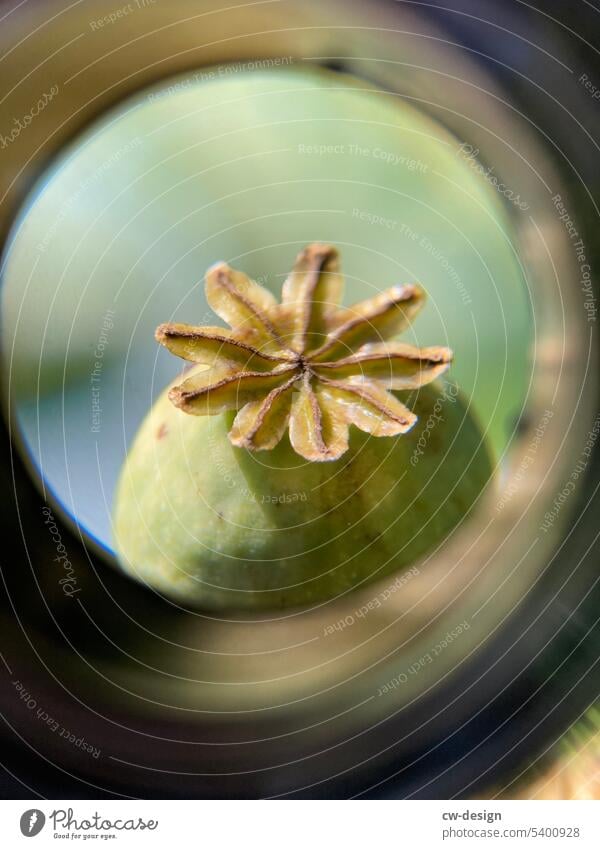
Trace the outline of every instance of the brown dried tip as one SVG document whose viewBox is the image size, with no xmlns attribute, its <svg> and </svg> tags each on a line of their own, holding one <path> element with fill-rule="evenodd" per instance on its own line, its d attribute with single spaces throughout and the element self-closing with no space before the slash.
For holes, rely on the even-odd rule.
<svg viewBox="0 0 600 849">
<path fill-rule="evenodd" d="M 212 310 L 232 328 L 163 324 L 156 330 L 156 340 L 181 358 L 210 367 L 185 380 L 168 394 L 173 403 L 189 414 L 212 415 L 228 410 L 239 410 L 228 437 L 234 445 L 255 451 L 275 448 L 288 427 L 291 444 L 298 454 L 310 461 L 337 460 L 347 449 L 350 423 L 375 436 L 393 436 L 410 430 L 417 417 L 389 391 L 412 389 L 427 384 L 448 369 L 453 357 L 451 350 L 443 347 L 420 348 L 388 340 L 406 329 L 424 303 L 424 292 L 418 285 L 396 286 L 349 308 L 340 307 L 343 285 L 336 248 L 312 243 L 298 255 L 294 268 L 283 284 L 281 304 L 267 289 L 222 262 L 212 267 L 206 274 L 206 295 Z"/>
</svg>

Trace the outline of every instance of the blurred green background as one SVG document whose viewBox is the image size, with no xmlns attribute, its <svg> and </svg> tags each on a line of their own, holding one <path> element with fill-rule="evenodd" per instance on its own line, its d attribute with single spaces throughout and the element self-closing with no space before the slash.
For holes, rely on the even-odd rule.
<svg viewBox="0 0 600 849">
<path fill-rule="evenodd" d="M 4 351 L 12 408 L 27 451 L 52 494 L 91 536 L 110 550 L 110 512 L 117 475 L 133 435 L 153 400 L 182 365 L 155 344 L 152 333 L 159 322 L 219 323 L 206 305 L 202 279 L 206 267 L 223 258 L 278 293 L 297 252 L 309 241 L 333 242 L 340 250 L 347 283 L 345 301 L 349 304 L 399 282 L 421 281 L 430 301 L 405 340 L 415 343 L 451 345 L 456 359 L 449 377 L 465 391 L 497 457 L 505 450 L 529 382 L 530 311 L 522 269 L 513 245 L 507 204 L 460 153 L 460 144 L 441 125 L 400 98 L 379 91 L 346 75 L 289 65 L 268 70 L 220 67 L 179 78 L 141 95 L 104 119 L 62 157 L 36 192 L 16 226 L 5 265 L 2 310 Z"/>
</svg>

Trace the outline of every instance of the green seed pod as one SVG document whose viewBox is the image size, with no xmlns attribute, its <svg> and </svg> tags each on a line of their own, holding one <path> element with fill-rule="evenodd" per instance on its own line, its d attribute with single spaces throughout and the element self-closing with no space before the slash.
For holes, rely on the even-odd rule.
<svg viewBox="0 0 600 849">
<path fill-rule="evenodd" d="M 293 450 L 286 434 L 273 450 L 256 453 L 232 445 L 227 436 L 234 416 L 230 413 L 199 417 L 186 414 L 172 404 L 166 391 L 156 402 L 139 430 L 123 469 L 117 493 L 114 515 L 116 546 L 122 569 L 154 589 L 187 605 L 216 610 L 229 609 L 261 610 L 319 603 L 413 564 L 417 558 L 439 545 L 467 516 L 491 475 L 491 462 L 479 427 L 468 411 L 465 401 L 452 384 L 436 382 L 404 395 L 406 404 L 419 418 L 410 431 L 398 437 L 378 438 L 351 427 L 349 450 L 335 462 L 307 462 Z"/>
<path fill-rule="evenodd" d="M 206 294 L 213 311 L 232 328 L 161 324 L 155 339 L 174 354 L 197 365 L 157 401 L 138 434 L 123 471 L 117 495 L 115 521 L 117 549 L 123 567 L 163 593 L 208 608 L 266 609 L 320 603 L 407 565 L 440 542 L 466 516 L 490 475 L 490 464 L 481 435 L 454 386 L 433 383 L 450 368 L 453 352 L 447 347 L 417 347 L 394 340 L 413 320 L 425 302 L 425 291 L 417 284 L 395 286 L 350 307 L 341 306 L 343 282 L 336 248 L 318 243 L 305 247 L 283 285 L 280 302 L 260 284 L 221 262 L 206 273 Z M 407 406 L 394 392 L 413 395 Z"/>
</svg>

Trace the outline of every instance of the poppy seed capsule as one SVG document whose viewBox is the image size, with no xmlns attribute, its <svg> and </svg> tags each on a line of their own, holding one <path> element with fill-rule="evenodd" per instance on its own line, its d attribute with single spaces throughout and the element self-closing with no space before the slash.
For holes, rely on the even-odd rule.
<svg viewBox="0 0 600 849">
<path fill-rule="evenodd" d="M 123 569 L 151 587 L 186 604 L 213 609 L 266 609 L 318 603 L 403 568 L 440 543 L 468 514 L 490 476 L 492 466 L 481 433 L 456 388 L 435 379 L 449 367 L 452 355 L 448 348 L 419 348 L 389 340 L 408 325 L 425 299 L 419 286 L 397 286 L 351 308 L 339 307 L 342 285 L 336 250 L 327 246 L 311 245 L 302 252 L 284 285 L 281 305 L 265 289 L 222 263 L 207 273 L 207 296 L 212 307 L 233 329 L 169 324 L 157 328 L 157 340 L 179 356 L 196 363 L 182 384 L 169 387 L 157 401 L 139 431 L 124 466 L 117 491 L 114 522 L 117 554 Z"/>
</svg>

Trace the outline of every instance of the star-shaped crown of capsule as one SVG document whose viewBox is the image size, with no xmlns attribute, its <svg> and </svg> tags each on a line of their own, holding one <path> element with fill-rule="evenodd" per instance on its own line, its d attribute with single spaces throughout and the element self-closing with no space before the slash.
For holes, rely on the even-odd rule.
<svg viewBox="0 0 600 849">
<path fill-rule="evenodd" d="M 446 347 L 420 348 L 389 340 L 407 327 L 424 303 L 424 291 L 417 285 L 396 286 L 349 308 L 340 307 L 343 285 L 337 250 L 330 246 L 313 243 L 299 254 L 293 269 L 283 284 L 281 304 L 267 289 L 222 262 L 210 268 L 206 275 L 206 293 L 209 305 L 232 328 L 198 327 L 175 323 L 162 324 L 156 331 L 156 339 L 173 353 L 186 360 L 207 366 L 170 390 L 169 399 L 186 413 L 209 416 L 231 410 L 238 411 L 228 436 L 233 445 L 254 451 L 274 449 L 288 429 L 293 450 L 311 462 L 337 460 L 347 450 L 350 423 L 374 436 L 391 436 L 407 432 L 418 419 L 390 390 L 414 389 L 430 382 L 449 368 L 453 353 Z"/>
</svg>

